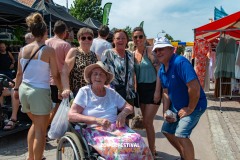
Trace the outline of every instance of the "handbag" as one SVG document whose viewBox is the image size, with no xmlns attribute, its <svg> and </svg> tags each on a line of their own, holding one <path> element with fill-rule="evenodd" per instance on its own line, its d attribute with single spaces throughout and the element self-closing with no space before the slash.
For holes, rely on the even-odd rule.
<svg viewBox="0 0 240 160">
<path fill-rule="evenodd" d="M 68 128 L 68 113 L 70 108 L 69 99 L 70 98 L 66 98 L 64 99 L 63 99 L 53 119 L 49 130 L 48 133 L 48 137 L 51 139 L 56 139 L 60 138 L 64 135 Z"/>
</svg>

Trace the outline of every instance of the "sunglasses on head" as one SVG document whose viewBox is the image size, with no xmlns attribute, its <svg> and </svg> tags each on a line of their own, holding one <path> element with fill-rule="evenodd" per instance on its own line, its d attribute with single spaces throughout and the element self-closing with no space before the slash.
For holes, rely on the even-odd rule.
<svg viewBox="0 0 240 160">
<path fill-rule="evenodd" d="M 94 40 L 93 39 L 93 37 L 89 36 L 86 37 L 84 36 L 80 38 L 83 42 L 84 41 L 87 39 L 90 41 Z"/>
<path fill-rule="evenodd" d="M 133 37 L 135 40 L 139 38 L 139 39 L 143 39 L 144 36 L 142 35 L 138 35 L 140 36 L 133 36 Z"/>
</svg>

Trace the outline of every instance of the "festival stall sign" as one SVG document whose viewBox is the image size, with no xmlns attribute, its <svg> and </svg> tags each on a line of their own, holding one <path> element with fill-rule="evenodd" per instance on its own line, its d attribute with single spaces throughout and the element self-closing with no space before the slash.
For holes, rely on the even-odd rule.
<svg viewBox="0 0 240 160">
<path fill-rule="evenodd" d="M 193 46 L 194 44 L 194 42 L 171 42 L 171 43 L 174 47 L 181 46 Z"/>
</svg>

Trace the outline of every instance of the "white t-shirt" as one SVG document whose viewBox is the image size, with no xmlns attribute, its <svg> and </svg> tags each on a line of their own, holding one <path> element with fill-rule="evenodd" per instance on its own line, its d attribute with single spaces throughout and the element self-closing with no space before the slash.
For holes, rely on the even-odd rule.
<svg viewBox="0 0 240 160">
<path fill-rule="evenodd" d="M 95 38 L 93 41 L 92 45 L 91 46 L 90 50 L 100 57 L 101 57 L 102 53 L 107 49 L 111 49 L 112 47 L 112 46 L 109 42 L 104 39 L 100 38 Z"/>
<path fill-rule="evenodd" d="M 75 98 L 73 103 L 79 105 L 84 108 L 83 112 L 82 113 L 83 115 L 92 116 L 100 118 L 104 118 L 108 119 L 111 123 L 114 123 L 116 121 L 117 117 L 117 111 L 121 109 L 124 105 L 126 102 L 116 91 L 110 88 L 105 87 L 106 91 L 106 95 L 103 97 L 96 96 L 92 91 L 91 89 L 91 85 L 88 85 L 81 88 L 80 89 L 77 94 Z"/>
</svg>

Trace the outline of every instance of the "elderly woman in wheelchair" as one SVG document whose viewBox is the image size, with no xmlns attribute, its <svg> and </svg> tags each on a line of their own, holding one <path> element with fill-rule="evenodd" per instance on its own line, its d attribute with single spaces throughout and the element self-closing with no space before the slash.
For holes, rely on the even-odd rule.
<svg viewBox="0 0 240 160">
<path fill-rule="evenodd" d="M 129 159 L 133 160 L 138 159 L 152 159 L 152 155 L 149 149 L 140 135 L 131 129 L 125 124 L 125 120 L 127 116 L 133 112 L 133 107 L 129 104 L 116 92 L 112 89 L 105 86 L 109 85 L 113 78 L 113 75 L 109 72 L 107 70 L 101 61 L 98 61 L 97 63 L 87 66 L 84 71 L 84 77 L 85 81 L 89 83 L 89 85 L 82 87 L 79 91 L 74 100 L 69 113 L 69 122 L 83 122 L 88 126 L 82 130 L 82 134 L 86 140 L 89 146 L 93 147 L 97 152 L 99 154 L 106 159 L 110 160 L 117 159 Z M 79 128 L 75 130 L 79 133 Z"/>
</svg>

